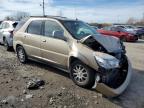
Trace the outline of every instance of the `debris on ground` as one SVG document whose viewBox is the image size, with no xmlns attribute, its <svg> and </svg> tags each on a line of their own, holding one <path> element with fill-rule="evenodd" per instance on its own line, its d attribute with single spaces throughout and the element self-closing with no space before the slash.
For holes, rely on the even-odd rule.
<svg viewBox="0 0 144 108">
<path fill-rule="evenodd" d="M 27 91 L 25 90 L 23 90 L 23 94 L 27 94 Z"/>
<path fill-rule="evenodd" d="M 43 80 L 37 79 L 34 79 L 30 80 L 27 84 L 27 89 L 31 90 L 36 89 L 40 89 L 38 88 L 43 89 L 43 87 L 41 86 L 45 85 L 45 81 Z"/>
<path fill-rule="evenodd" d="M 15 96 L 8 96 L 8 97 L 2 100 L 1 103 L 4 104 L 9 104 L 14 105 L 16 103 L 17 99 Z"/>
<path fill-rule="evenodd" d="M 133 75 L 131 83 L 127 90 L 120 96 L 113 99 L 111 99 L 107 98 L 100 93 L 97 92 L 92 89 L 92 90 L 82 88 L 77 86 L 72 82 L 67 73 L 66 74 L 61 71 L 43 64 L 31 61 L 30 60 L 28 64 L 23 64 L 18 61 L 14 52 L 8 52 L 2 47 L 4 46 L 0 46 L 0 90 L 0 108 L 144 108 L 144 92 L 143 94 L 144 88 L 144 61 L 143 56 L 144 50 L 144 41 L 139 41 L 135 43 L 127 43 L 127 54 L 129 55 L 129 59 L 132 61 L 133 69 Z M 41 79 L 45 81 L 45 85 L 38 87 L 38 90 L 33 90 L 27 89 L 28 82 L 34 78 Z"/>
<path fill-rule="evenodd" d="M 33 98 L 33 94 L 29 94 L 24 97 L 27 99 Z"/>
</svg>

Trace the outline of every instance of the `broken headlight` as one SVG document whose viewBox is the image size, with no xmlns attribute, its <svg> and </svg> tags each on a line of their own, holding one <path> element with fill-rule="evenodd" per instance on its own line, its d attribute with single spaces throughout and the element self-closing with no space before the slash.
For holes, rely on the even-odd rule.
<svg viewBox="0 0 144 108">
<path fill-rule="evenodd" d="M 97 52 L 99 53 L 95 53 L 94 56 L 96 60 L 96 61 L 98 64 L 100 66 L 106 69 L 119 68 L 120 67 L 119 62 L 120 61 L 116 58 L 110 55 L 103 53 Z"/>
</svg>

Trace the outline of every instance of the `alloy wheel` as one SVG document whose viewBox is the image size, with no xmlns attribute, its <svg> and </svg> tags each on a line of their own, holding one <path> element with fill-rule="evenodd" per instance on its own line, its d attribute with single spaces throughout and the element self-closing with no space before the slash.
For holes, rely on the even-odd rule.
<svg viewBox="0 0 144 108">
<path fill-rule="evenodd" d="M 86 68 L 83 66 L 79 64 L 75 65 L 75 67 L 73 69 L 73 76 L 76 82 L 77 81 L 79 83 L 85 83 L 83 82 L 87 81 L 88 77 L 88 73 Z"/>
<path fill-rule="evenodd" d="M 25 54 L 23 49 L 21 48 L 19 48 L 18 51 L 18 57 L 20 61 L 21 62 L 25 62 Z"/>
</svg>

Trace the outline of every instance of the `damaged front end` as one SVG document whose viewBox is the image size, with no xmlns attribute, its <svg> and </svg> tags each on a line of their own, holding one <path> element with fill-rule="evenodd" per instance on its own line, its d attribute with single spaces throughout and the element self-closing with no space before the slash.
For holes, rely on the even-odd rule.
<svg viewBox="0 0 144 108">
<path fill-rule="evenodd" d="M 99 66 L 98 70 L 96 70 L 96 78 L 95 85 L 92 87 L 103 94 L 108 97 L 114 97 L 120 95 L 127 87 L 129 83 L 131 76 L 132 68 L 131 70 L 131 65 L 126 55 L 125 54 L 125 48 L 124 46 L 119 40 L 111 38 L 99 37 L 94 37 L 90 36 L 84 39 L 83 40 L 83 44 L 84 44 L 93 50 L 94 50 L 94 55 L 96 62 Z M 107 42 L 112 42 L 110 43 L 105 43 Z M 100 39 L 104 38 L 103 39 L 103 40 Z M 105 39 L 107 40 L 104 40 Z"/>
<path fill-rule="evenodd" d="M 120 64 L 119 68 L 106 69 L 102 67 L 99 68 L 97 76 L 98 75 L 100 77 L 98 81 L 96 81 L 97 85 L 96 86 L 96 90 L 109 97 L 114 97 L 120 95 L 127 87 L 129 83 L 131 76 L 131 71 L 132 73 L 131 66 L 131 65 L 129 61 L 125 55 L 122 55 L 120 59 L 118 60 L 120 60 Z"/>
</svg>

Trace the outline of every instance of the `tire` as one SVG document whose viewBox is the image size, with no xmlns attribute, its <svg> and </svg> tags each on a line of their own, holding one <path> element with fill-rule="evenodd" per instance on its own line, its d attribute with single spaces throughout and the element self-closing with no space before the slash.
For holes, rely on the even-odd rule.
<svg viewBox="0 0 144 108">
<path fill-rule="evenodd" d="M 70 76 L 74 83 L 79 86 L 85 88 L 92 88 L 93 84 L 94 86 L 95 80 L 95 74 L 93 70 L 83 63 L 77 60 L 78 61 L 74 61 L 71 65 L 70 72 Z"/>
<path fill-rule="evenodd" d="M 8 52 L 9 51 L 10 51 L 11 48 L 8 43 L 6 39 L 4 39 L 4 46 Z"/>
<path fill-rule="evenodd" d="M 17 56 L 20 62 L 24 64 L 28 61 L 26 53 L 23 47 L 21 46 L 19 46 L 16 48 Z"/>
<path fill-rule="evenodd" d="M 141 34 L 141 39 L 143 39 L 144 41 L 144 33 L 142 36 Z"/>
</svg>

